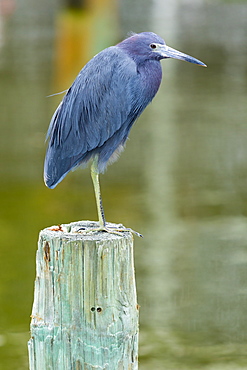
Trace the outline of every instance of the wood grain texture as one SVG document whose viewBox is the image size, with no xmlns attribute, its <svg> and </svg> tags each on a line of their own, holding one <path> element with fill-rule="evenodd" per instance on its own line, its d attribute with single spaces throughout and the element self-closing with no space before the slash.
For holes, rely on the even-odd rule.
<svg viewBox="0 0 247 370">
<path fill-rule="evenodd" d="M 133 254 L 133 238 L 131 232 L 125 232 L 120 236 L 103 232 L 88 234 L 78 233 L 77 229 L 95 226 L 94 222 L 84 221 L 64 225 L 49 227 L 40 232 L 36 262 L 36 274 L 34 298 L 31 326 L 31 338 L 28 343 L 30 370 L 62 369 L 99 369 L 126 370 L 138 368 L 138 308 L 136 294 Z"/>
</svg>

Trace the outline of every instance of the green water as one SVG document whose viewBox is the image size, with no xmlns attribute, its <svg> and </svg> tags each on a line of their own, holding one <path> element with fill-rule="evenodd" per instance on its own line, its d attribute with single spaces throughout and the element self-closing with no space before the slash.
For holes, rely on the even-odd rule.
<svg viewBox="0 0 247 370">
<path fill-rule="evenodd" d="M 140 370 L 174 370 L 204 369 L 209 370 L 235 370 L 247 368 L 247 323 L 247 185 L 247 103 L 246 60 L 247 2 L 189 2 L 160 1 L 154 3 L 147 1 L 120 1 L 117 13 L 109 7 L 109 13 L 115 20 L 114 27 L 103 14 L 99 23 L 97 16 L 83 13 L 82 22 L 91 25 L 80 41 L 88 47 L 83 64 L 94 52 L 124 37 L 128 31 L 153 30 L 165 38 L 168 45 L 190 54 L 209 64 L 207 69 L 173 60 L 163 61 L 164 79 L 158 95 L 133 128 L 125 151 L 117 163 L 111 166 L 102 177 L 102 189 L 106 216 L 109 221 L 122 223 L 144 234 L 144 239 L 135 239 L 135 258 L 138 299 L 140 306 Z M 67 69 L 67 75 L 61 74 L 63 59 L 67 58 L 71 45 L 64 41 L 64 51 L 58 47 L 58 35 L 65 12 L 57 2 L 26 0 L 1 12 L 0 20 L 0 121 L 1 125 L 0 146 L 1 165 L 0 200 L 0 370 L 20 370 L 28 368 L 27 346 L 35 273 L 35 255 L 39 230 L 47 226 L 83 219 L 96 220 L 96 211 L 89 170 L 79 170 L 70 174 L 55 190 L 49 190 L 43 184 L 42 171 L 45 148 L 44 142 L 49 120 L 61 97 L 45 98 L 50 94 L 66 88 L 63 84 L 71 77 L 73 64 Z"/>
</svg>

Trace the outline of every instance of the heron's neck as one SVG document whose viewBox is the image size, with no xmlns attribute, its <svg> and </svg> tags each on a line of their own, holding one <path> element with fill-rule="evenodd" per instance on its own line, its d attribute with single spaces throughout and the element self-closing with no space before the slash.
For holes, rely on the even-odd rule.
<svg viewBox="0 0 247 370">
<path fill-rule="evenodd" d="M 162 70 L 160 62 L 157 60 L 147 60 L 137 66 L 137 70 L 141 77 L 143 86 L 143 89 L 149 93 L 150 97 L 150 101 L 151 101 L 157 92 L 159 88 L 162 78 Z"/>
</svg>

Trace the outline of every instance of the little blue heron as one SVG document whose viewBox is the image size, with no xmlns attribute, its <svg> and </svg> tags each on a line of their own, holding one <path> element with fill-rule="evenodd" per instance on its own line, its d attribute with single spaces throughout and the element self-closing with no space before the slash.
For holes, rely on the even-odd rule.
<svg viewBox="0 0 247 370">
<path fill-rule="evenodd" d="M 99 181 L 99 174 L 105 171 L 107 164 L 115 162 L 123 148 L 133 124 L 154 97 L 158 90 L 162 79 L 161 59 L 174 58 L 197 64 L 202 66 L 206 66 L 203 62 L 167 46 L 163 39 L 154 33 L 150 32 L 143 32 L 138 34 L 134 34 L 116 45 L 106 48 L 90 60 L 79 73 L 52 117 L 47 135 L 49 142 L 46 154 L 44 169 L 44 179 L 47 186 L 53 188 L 64 179 L 68 172 L 80 165 L 86 165 L 92 158 L 91 173 L 95 194 L 100 227 L 94 230 L 114 232 L 106 223 L 102 203 Z M 126 231 L 123 227 L 120 231 Z"/>
</svg>

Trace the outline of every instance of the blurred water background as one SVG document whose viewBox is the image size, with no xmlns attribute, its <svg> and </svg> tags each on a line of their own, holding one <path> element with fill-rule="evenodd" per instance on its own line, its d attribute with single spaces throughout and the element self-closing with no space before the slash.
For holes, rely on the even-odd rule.
<svg viewBox="0 0 247 370">
<path fill-rule="evenodd" d="M 79 170 L 70 174 L 54 191 L 45 188 L 42 178 L 46 131 L 52 114 L 62 96 L 46 97 L 68 87 L 84 64 L 97 52 L 120 41 L 130 31 L 154 31 L 164 38 L 168 45 L 194 56 L 209 65 L 207 69 L 179 61 L 167 60 L 162 62 L 164 77 L 159 93 L 133 128 L 125 151 L 117 162 L 101 177 L 103 197 L 107 220 L 122 223 L 144 234 L 144 239 L 135 238 L 135 258 L 138 298 L 140 306 L 140 370 L 199 370 L 235 370 L 247 368 L 247 103 L 247 2 L 226 0 L 83 0 L 0 0 L 0 235 L 0 370 L 22 370 L 28 368 L 27 345 L 35 275 L 35 255 L 39 230 L 51 225 L 85 219 L 96 220 L 96 210 L 89 169 Z"/>
</svg>

